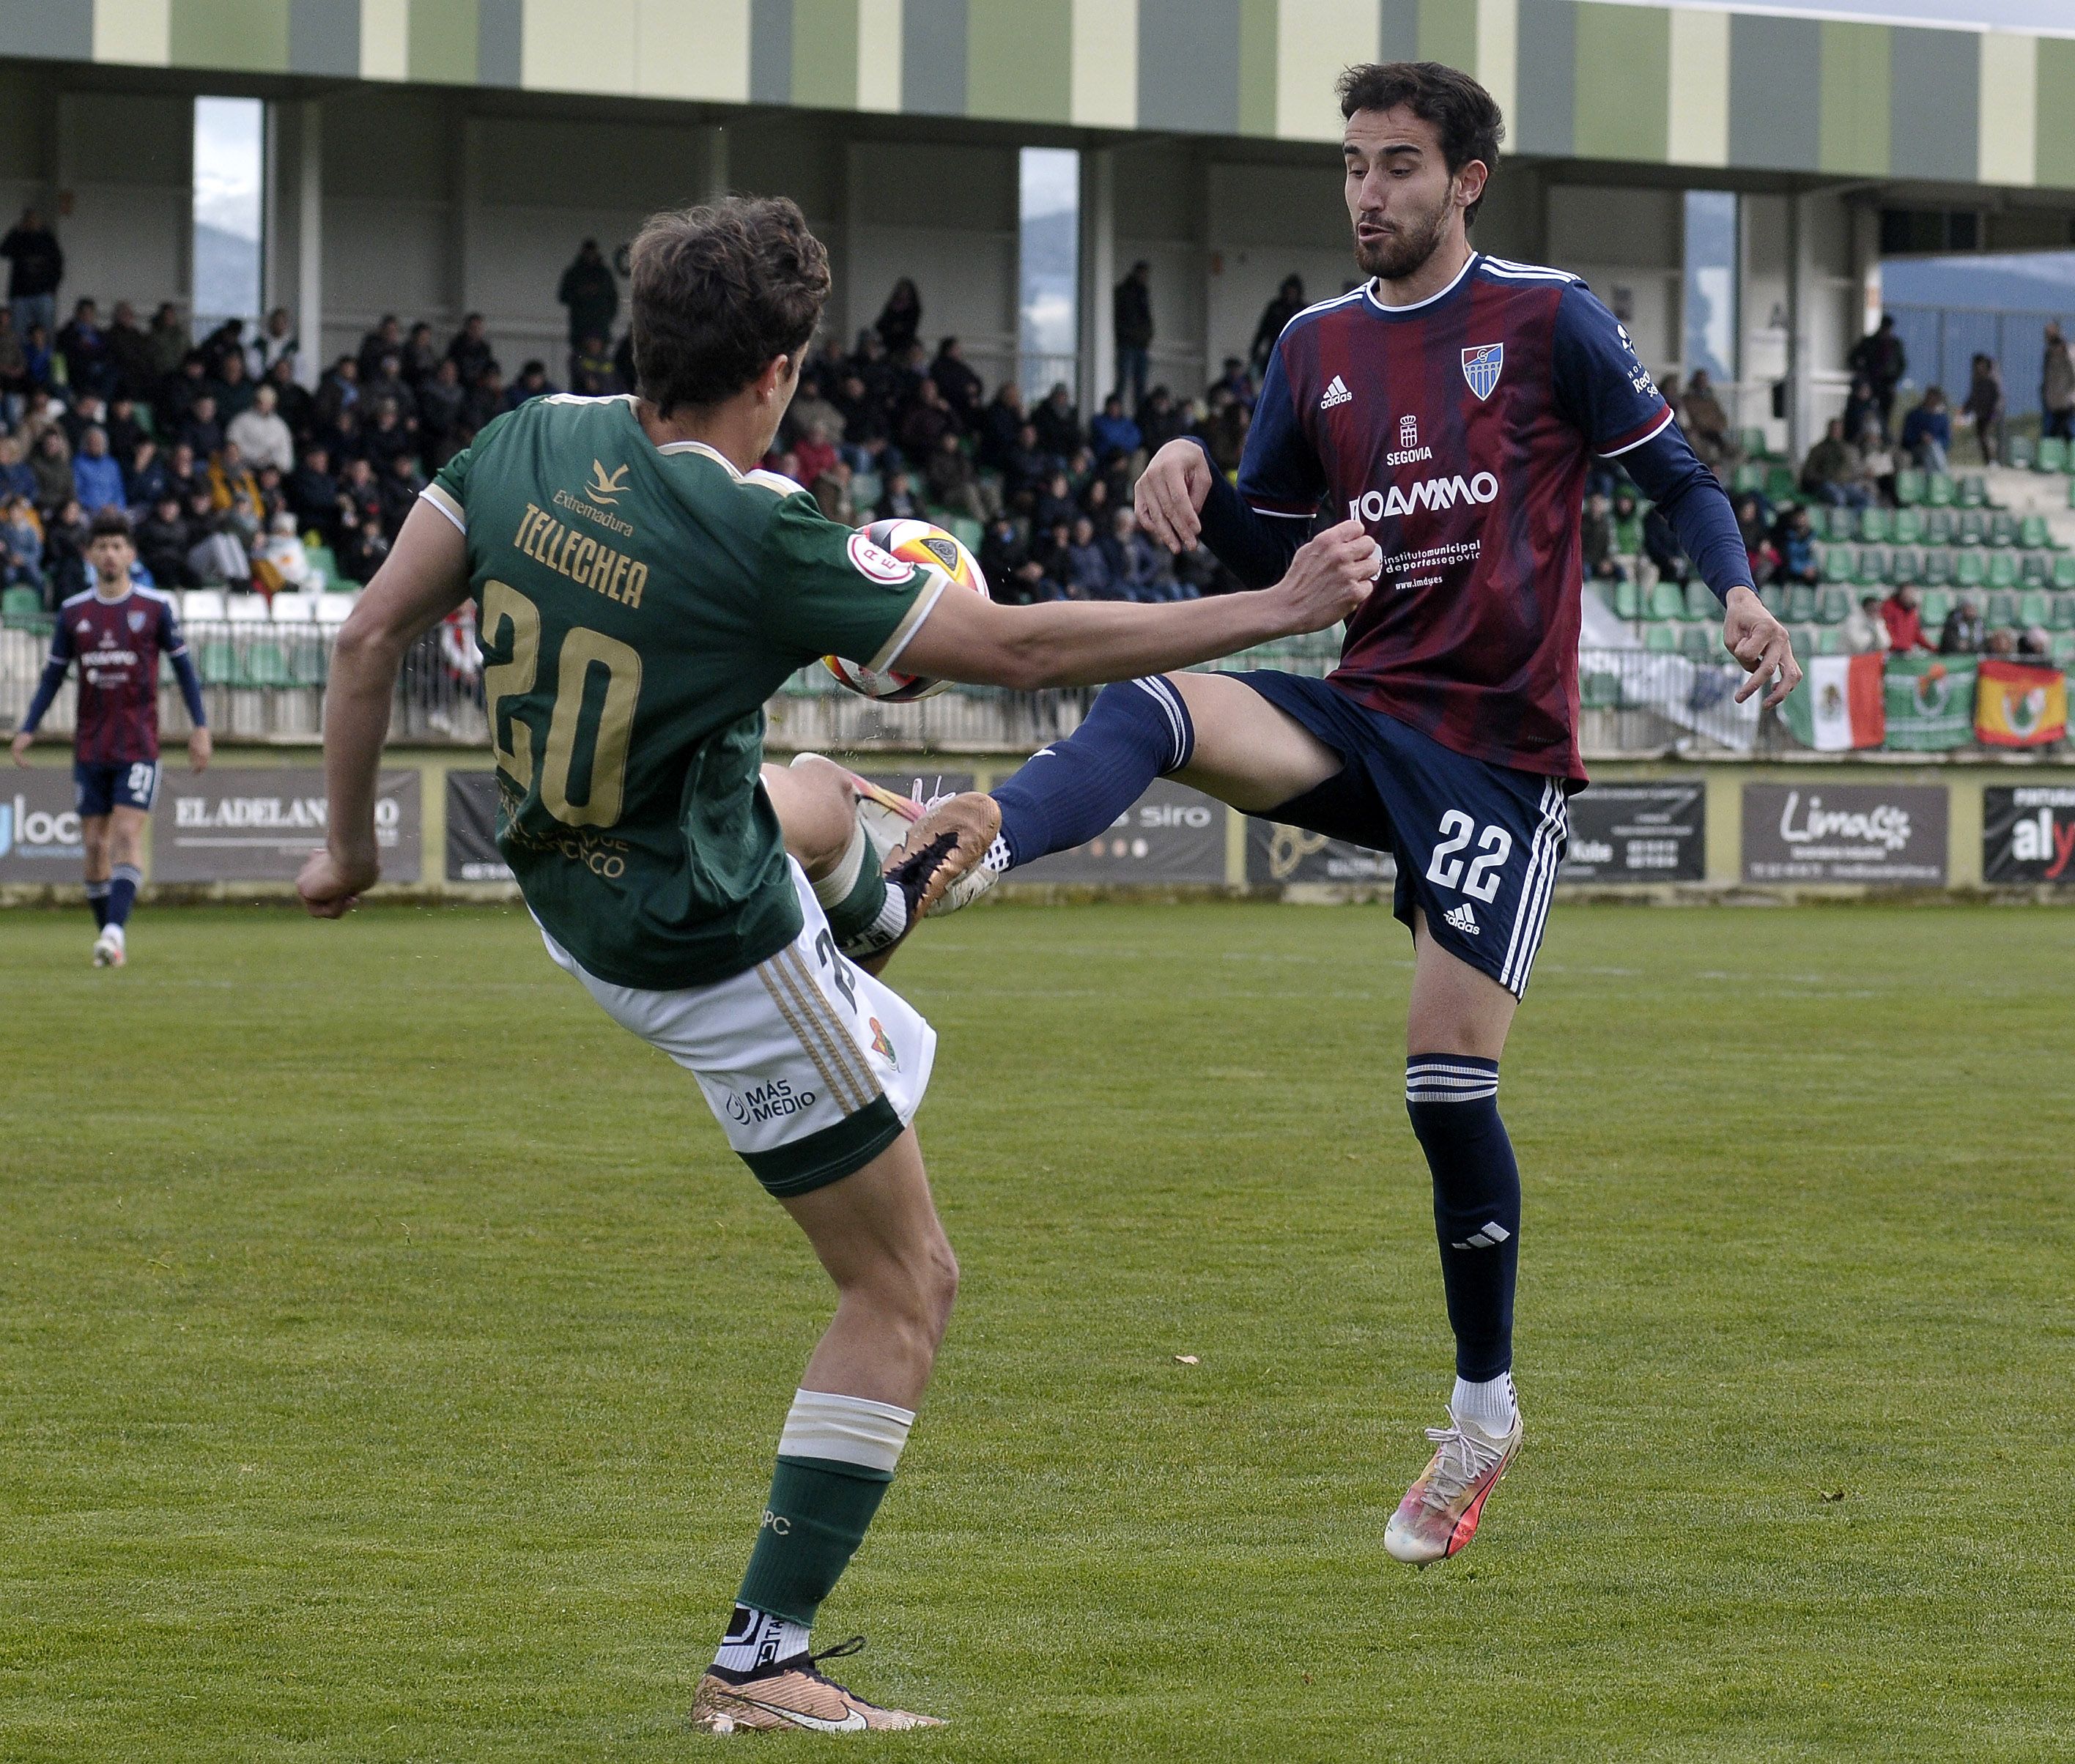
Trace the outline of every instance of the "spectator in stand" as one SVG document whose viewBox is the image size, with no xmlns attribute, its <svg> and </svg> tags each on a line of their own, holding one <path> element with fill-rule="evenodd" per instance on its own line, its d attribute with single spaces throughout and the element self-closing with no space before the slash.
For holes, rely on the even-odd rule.
<svg viewBox="0 0 2075 1764">
<path fill-rule="evenodd" d="M 1122 399 L 1114 393 L 1104 400 L 1101 412 L 1090 424 L 1090 437 L 1098 461 L 1104 464 L 1116 459 L 1136 460 L 1141 453 L 1144 441 L 1139 425 L 1125 414 Z"/>
<path fill-rule="evenodd" d="M 75 493 L 71 453 L 62 429 L 54 424 L 44 429 L 38 437 L 29 463 L 36 483 L 35 501 L 39 510 L 48 511 L 60 507 L 73 498 Z"/>
<path fill-rule="evenodd" d="M 474 434 L 505 408 L 506 390 L 499 366 L 492 360 L 463 396 L 460 435 L 464 445 Z"/>
<path fill-rule="evenodd" d="M 221 380 L 228 358 L 234 354 L 243 360 L 246 349 L 242 334 L 242 321 L 234 318 L 226 319 L 197 346 L 204 358 L 209 376 Z"/>
<path fill-rule="evenodd" d="M 1116 511 L 1112 524 L 1110 547 L 1113 575 L 1131 598 L 1157 602 L 1179 597 L 1171 555 L 1138 524 L 1133 510 L 1120 507 Z"/>
<path fill-rule="evenodd" d="M 903 276 L 896 282 L 873 327 L 885 354 L 897 361 L 902 359 L 917 339 L 922 311 L 918 290 L 913 279 Z"/>
<path fill-rule="evenodd" d="M 580 395 L 594 397 L 608 395 L 617 386 L 617 371 L 613 357 L 603 335 L 591 334 L 581 342 L 573 354 L 571 365 L 571 389 Z"/>
<path fill-rule="evenodd" d="M 534 398 L 554 395 L 557 390 L 549 379 L 544 362 L 533 358 L 524 363 L 519 377 L 504 394 L 504 408 L 513 409 Z"/>
<path fill-rule="evenodd" d="M 269 375 L 277 362 L 286 361 L 292 377 L 299 366 L 300 344 L 291 315 L 286 308 L 278 305 L 270 311 L 251 346 L 253 370 L 257 377 L 263 379 Z M 429 337 L 429 328 L 420 326 Z"/>
<path fill-rule="evenodd" d="M 188 572 L 198 584 L 240 592 L 250 591 L 253 586 L 251 555 L 227 514 L 196 506 L 202 500 L 198 497 L 191 507 L 189 525 L 192 543 L 185 561 Z"/>
<path fill-rule="evenodd" d="M 16 331 L 26 339 L 32 326 L 40 324 L 48 333 L 56 329 L 56 293 L 63 280 L 64 263 L 61 248 L 37 209 L 26 207 L 18 224 L 0 239 L 0 256 L 7 259 L 10 266 L 8 295 Z"/>
<path fill-rule="evenodd" d="M 86 429 L 95 426 L 106 427 L 106 412 L 103 401 L 97 395 L 89 392 L 77 396 L 71 406 L 58 410 L 57 422 L 65 433 L 69 450 L 76 457 L 81 450 Z"/>
<path fill-rule="evenodd" d="M 110 405 L 101 425 L 107 431 L 110 451 L 126 467 L 134 460 L 138 447 L 150 438 L 137 415 L 135 401 L 126 393 L 118 393 Z"/>
<path fill-rule="evenodd" d="M 384 314 L 375 328 L 364 335 L 356 356 L 359 381 L 363 384 L 375 379 L 379 372 L 383 357 L 396 355 L 400 361 L 404 340 L 400 321 L 395 313 Z"/>
<path fill-rule="evenodd" d="M 298 466 L 284 486 L 286 503 L 303 529 L 317 532 L 327 545 L 333 544 L 338 528 L 340 482 L 331 470 L 330 455 L 321 445 L 311 445 L 304 449 Z"/>
<path fill-rule="evenodd" d="M 176 371 L 159 381 L 154 388 L 151 400 L 156 425 L 162 434 L 173 433 L 187 420 L 195 400 L 209 389 L 205 362 L 199 351 L 190 350 L 184 355 Z"/>
<path fill-rule="evenodd" d="M 1853 379 L 1842 415 L 1845 435 L 1849 437 L 1861 437 L 1869 420 L 1879 429 L 1882 423 L 1880 407 L 1872 394 L 1870 383 L 1862 376 Z"/>
<path fill-rule="evenodd" d="M 180 426 L 180 438 L 193 449 L 198 459 L 206 459 L 217 454 L 224 444 L 224 429 L 217 416 L 217 401 L 212 394 L 205 393 L 194 399 L 186 420 Z"/>
<path fill-rule="evenodd" d="M 1062 524 L 1070 529 L 1078 510 L 1066 470 L 1054 469 L 1045 478 L 1036 495 L 1032 517 L 1033 530 L 1042 534 Z"/>
<path fill-rule="evenodd" d="M 1877 416 L 1870 415 L 1860 432 L 1855 452 L 1856 479 L 1866 493 L 1869 503 L 1896 505 L 1898 462 L 1893 447 L 1881 430 Z"/>
<path fill-rule="evenodd" d="M 350 458 L 367 457 L 367 433 L 362 420 L 362 405 L 357 404 L 342 412 L 330 426 L 314 432 L 324 441 L 335 458 L 342 462 Z"/>
<path fill-rule="evenodd" d="M 1214 385 L 1223 388 L 1251 416 L 1257 395 L 1257 387 L 1245 362 L 1239 357 L 1228 357 L 1224 359 L 1221 377 Z"/>
<path fill-rule="evenodd" d="M 1907 371 L 1907 353 L 1896 332 L 1893 316 L 1883 313 L 1874 331 L 1861 337 L 1847 356 L 1847 366 L 1856 377 L 1866 380 L 1878 411 L 1884 434 L 1893 434 L 1892 411 L 1896 388 Z"/>
<path fill-rule="evenodd" d="M 315 429 L 322 430 L 334 427 L 342 414 L 355 408 L 361 397 L 358 362 L 350 356 L 342 355 L 321 379 L 312 404 L 311 422 Z"/>
<path fill-rule="evenodd" d="M 800 468 L 800 482 L 809 488 L 839 461 L 839 453 L 827 423 L 818 417 L 806 425 L 793 449 Z"/>
<path fill-rule="evenodd" d="M 1116 598 L 1116 586 L 1104 549 L 1098 541 L 1094 522 L 1084 513 L 1074 521 L 1065 557 L 1067 585 L 1078 598 L 1104 599 Z"/>
<path fill-rule="evenodd" d="M 362 584 L 370 580 L 387 554 L 387 542 L 383 527 L 380 488 L 366 458 L 354 458 L 346 462 L 341 478 L 337 549 L 342 570 L 351 579 Z"/>
<path fill-rule="evenodd" d="M 1595 493 L 1588 497 L 1580 524 L 1581 550 L 1586 579 L 1620 582 L 1626 580 L 1626 572 L 1613 555 L 1612 522 L 1608 499 L 1603 494 Z"/>
<path fill-rule="evenodd" d="M 81 450 L 72 461 L 74 495 L 89 518 L 106 507 L 126 508 L 126 491 L 121 466 L 110 453 L 106 431 L 97 425 L 85 431 Z"/>
<path fill-rule="evenodd" d="M 285 590 L 293 591 L 321 586 L 307 549 L 297 533 L 294 517 L 284 511 L 271 517 L 267 532 L 253 551 L 254 578 L 269 595 Z"/>
<path fill-rule="evenodd" d="M 1751 585 L 1760 587 L 1773 581 L 1779 566 L 1779 557 L 1771 539 L 1763 499 L 1755 493 L 1747 493 L 1738 498 L 1733 508 L 1751 573 Z"/>
<path fill-rule="evenodd" d="M 1939 654 L 1978 654 L 1982 650 L 1986 639 L 1986 625 L 1980 603 L 1974 594 L 1963 594 L 1947 615 L 1936 645 Z"/>
<path fill-rule="evenodd" d="M 1657 507 L 1652 507 L 1643 522 L 1643 547 L 1659 578 L 1684 585 L 1692 574 L 1692 568 L 1668 521 Z"/>
<path fill-rule="evenodd" d="M 924 379 L 918 396 L 903 419 L 897 437 L 905 458 L 926 466 L 946 436 L 958 437 L 955 417 L 934 382 Z"/>
<path fill-rule="evenodd" d="M 825 518 L 844 525 L 857 525 L 859 522 L 853 489 L 853 474 L 848 463 L 839 455 L 834 458 L 825 470 L 810 478 L 807 486 Z"/>
<path fill-rule="evenodd" d="M 895 404 L 904 412 L 918 400 L 928 376 L 927 350 L 918 339 L 897 354 L 890 358 L 894 363 Z"/>
<path fill-rule="evenodd" d="M 47 387 L 32 387 L 27 399 L 24 412 L 16 428 L 26 449 L 32 453 L 45 430 L 56 429 L 66 436 L 68 453 L 70 446 L 69 433 L 64 427 L 64 408 L 54 400 Z"/>
<path fill-rule="evenodd" d="M 880 469 L 891 438 L 889 425 L 884 408 L 873 399 L 862 375 L 847 371 L 832 401 L 843 415 L 842 442 L 854 471 L 871 471 Z"/>
<path fill-rule="evenodd" d="M 219 419 L 227 425 L 251 408 L 257 390 L 247 375 L 246 358 L 242 350 L 228 354 L 223 359 L 215 394 Z"/>
<path fill-rule="evenodd" d="M 1933 647 L 1922 629 L 1919 592 L 1913 585 L 1898 585 L 1887 598 L 1880 603 L 1879 614 L 1888 633 L 1890 651 L 1900 656 L 1916 651 L 1930 651 Z"/>
<path fill-rule="evenodd" d="M 827 395 L 828 383 L 818 366 L 805 367 L 800 377 L 799 389 L 788 408 L 785 421 L 787 432 L 796 437 L 804 436 L 818 423 L 826 429 L 831 443 L 839 443 L 845 420 L 843 410 Z"/>
<path fill-rule="evenodd" d="M 53 382 L 56 359 L 48 329 L 39 322 L 30 325 L 23 338 L 23 375 L 27 386 L 48 389 Z"/>
<path fill-rule="evenodd" d="M 1004 511 L 986 525 L 977 557 L 983 574 L 997 598 L 1001 598 L 1000 592 L 1028 557 L 1028 549 L 1016 519 Z"/>
<path fill-rule="evenodd" d="M 1276 296 L 1264 307 L 1249 350 L 1249 364 L 1256 376 L 1264 375 L 1275 345 L 1289 323 L 1307 304 L 1302 278 L 1294 274 L 1285 278 Z"/>
<path fill-rule="evenodd" d="M 2019 635 L 2015 648 L 2015 658 L 2022 660 L 2044 663 L 2051 661 L 2051 637 L 2044 628 L 2036 624 L 2025 627 Z"/>
<path fill-rule="evenodd" d="M 971 433 L 979 426 L 984 408 L 984 387 L 980 377 L 964 361 L 960 341 L 954 336 L 942 338 L 937 355 L 928 371 L 946 404 L 958 419 L 962 432 Z"/>
<path fill-rule="evenodd" d="M 984 524 L 997 511 L 992 489 L 979 480 L 973 462 L 955 435 L 946 433 L 926 464 L 926 477 L 930 496 L 936 504 Z"/>
<path fill-rule="evenodd" d="M 922 499 L 916 495 L 910 474 L 905 467 L 897 467 L 887 475 L 882 487 L 882 494 L 873 515 L 876 520 L 926 518 Z"/>
<path fill-rule="evenodd" d="M 209 461 L 205 474 L 214 507 L 226 517 L 243 541 L 255 540 L 264 526 L 265 505 L 255 478 L 235 443 L 226 440 L 218 454 Z"/>
<path fill-rule="evenodd" d="M 379 479 L 379 496 L 383 532 L 392 544 L 425 487 L 425 481 L 417 472 L 413 458 L 407 452 L 392 455 Z"/>
<path fill-rule="evenodd" d="M 2075 441 L 2075 358 L 2072 358 L 2069 345 L 2058 321 L 2049 321 L 2045 327 L 2041 375 L 2042 436 Z"/>
<path fill-rule="evenodd" d="M 1238 470 L 1250 425 L 1250 413 L 1224 383 L 1213 386 L 1208 397 L 1207 414 L 1195 430 L 1219 472 L 1229 475 Z"/>
<path fill-rule="evenodd" d="M 46 586 L 43 572 L 43 530 L 32 505 L 26 497 L 11 495 L 4 503 L 4 519 L 0 520 L 0 559 L 4 559 L 4 579 L 6 586 L 29 587 L 41 594 Z"/>
<path fill-rule="evenodd" d="M 1018 433 L 1016 443 L 1003 469 L 1004 489 L 1009 500 L 1023 511 L 1031 511 L 1043 485 L 1058 462 L 1040 446 L 1035 426 L 1026 422 Z"/>
<path fill-rule="evenodd" d="M 1971 358 L 1969 392 L 1961 412 L 1973 422 L 1983 465 L 1996 465 L 2001 458 L 2002 427 L 2005 412 L 2005 395 L 1999 367 L 1991 355 L 1977 352 Z"/>
<path fill-rule="evenodd" d="M 1007 474 L 1010 459 L 1027 420 L 1020 388 L 1013 378 L 1004 381 L 982 410 L 976 428 L 978 460 L 984 466 Z"/>
<path fill-rule="evenodd" d="M 1039 445 L 1046 453 L 1062 460 L 1070 458 L 1083 444 L 1079 416 L 1071 401 L 1071 395 L 1064 382 L 1057 382 L 1032 415 L 1032 426 L 1035 429 Z"/>
<path fill-rule="evenodd" d="M 124 474 L 126 501 L 132 511 L 147 511 L 174 487 L 168 465 L 160 458 L 156 442 L 147 436 L 137 442 Z"/>
<path fill-rule="evenodd" d="M 373 423 L 362 432 L 361 448 L 379 477 L 387 476 L 391 462 L 396 457 L 416 453 L 415 437 L 404 421 L 394 401 L 385 398 L 375 402 Z"/>
<path fill-rule="evenodd" d="M 21 338 L 14 326 L 11 308 L 0 304 L 0 426 L 10 426 L 19 417 L 21 404 L 27 391 L 25 358 Z"/>
<path fill-rule="evenodd" d="M 151 382 L 155 384 L 177 373 L 192 346 L 191 338 L 174 303 L 168 300 L 159 306 L 146 336 L 151 347 Z"/>
<path fill-rule="evenodd" d="M 1718 471 L 1732 467 L 1742 458 L 1742 449 L 1731 433 L 1729 416 L 1715 393 L 1705 368 L 1696 368 L 1690 378 L 1683 400 L 1682 424 L 1696 451 L 1706 464 Z"/>
<path fill-rule="evenodd" d="M 1841 628 L 1846 652 L 1854 654 L 1886 652 L 1891 643 L 1887 627 L 1880 614 L 1880 598 L 1876 594 L 1865 594 L 1847 615 Z"/>
<path fill-rule="evenodd" d="M 1909 412 L 1903 422 L 1901 440 L 1903 450 L 1922 470 L 1941 474 L 1947 470 L 1951 441 L 1951 421 L 1942 388 L 1935 384 L 1927 387 L 1921 403 Z"/>
<path fill-rule="evenodd" d="M 226 440 L 235 444 L 245 458 L 256 466 L 270 463 L 284 473 L 294 465 L 293 439 L 288 424 L 278 413 L 276 392 L 271 384 L 262 384 L 256 391 L 251 407 L 232 420 L 226 430 Z"/>
<path fill-rule="evenodd" d="M 415 394 L 435 376 L 443 357 L 437 346 L 430 324 L 420 320 L 412 326 L 403 348 L 400 362 L 402 378 Z"/>
<path fill-rule="evenodd" d="M 85 556 L 90 540 L 90 523 L 77 500 L 68 498 L 50 512 L 43 522 L 44 562 L 47 601 L 53 607 L 91 587 L 93 576 Z"/>
<path fill-rule="evenodd" d="M 1779 559 L 1775 578 L 1782 582 L 1816 585 L 1820 582 L 1821 570 L 1812 517 L 1807 505 L 1791 505 L 1782 512 L 1774 528 L 1774 546 Z"/>
<path fill-rule="evenodd" d="M 463 396 L 458 369 L 452 358 L 441 358 L 429 378 L 416 389 L 419 408 L 419 436 L 429 466 L 435 470 L 446 462 L 458 449 L 453 441 L 459 425 Z"/>
<path fill-rule="evenodd" d="M 1140 259 L 1113 289 L 1112 325 L 1116 366 L 1115 392 L 1122 395 L 1129 387 L 1132 408 L 1145 401 L 1149 364 L 1149 347 L 1155 332 L 1149 288 L 1149 263 Z"/>
<path fill-rule="evenodd" d="M 1835 507 L 1865 507 L 1872 499 L 1858 479 L 1858 462 L 1845 440 L 1841 418 L 1832 418 L 1826 425 L 1824 437 L 1809 451 L 1800 475 L 1800 485 L 1804 494 Z"/>
<path fill-rule="evenodd" d="M 371 424 L 373 410 L 384 400 L 393 405 L 407 429 L 415 426 L 417 413 L 416 399 L 402 375 L 401 352 L 391 352 L 380 358 L 372 379 L 362 375 L 358 406 L 363 415 L 363 424 Z"/>
<path fill-rule="evenodd" d="M 1999 660 L 2017 660 L 2019 656 L 2019 645 L 2016 633 L 2007 628 L 1999 628 L 1988 633 L 1983 652 L 1990 658 Z"/>
<path fill-rule="evenodd" d="M 182 500 L 184 510 L 197 489 L 205 490 L 207 487 L 193 449 L 184 442 L 176 442 L 168 456 L 166 463 L 168 485 Z"/>
<path fill-rule="evenodd" d="M 1136 414 L 1141 436 L 1141 445 L 1149 457 L 1167 442 L 1188 432 L 1191 413 L 1175 401 L 1166 385 L 1157 385 Z"/>
<path fill-rule="evenodd" d="M 1624 482 L 1617 486 L 1611 495 L 1613 550 L 1622 556 L 1634 557 L 1642 552 L 1642 519 L 1635 490 Z"/>
<path fill-rule="evenodd" d="M 33 507 L 39 499 L 39 486 L 36 474 L 25 461 L 22 441 L 15 435 L 0 435 L 0 495 L 10 499 L 27 499 Z"/>
<path fill-rule="evenodd" d="M 473 387 L 495 363 L 495 354 L 487 339 L 486 321 L 481 313 L 470 313 L 466 317 L 462 329 L 448 344 L 447 356 L 455 362 L 463 387 Z"/>
<path fill-rule="evenodd" d="M 561 276 L 556 298 L 567 310 L 571 379 L 578 377 L 577 359 L 589 341 L 610 338 L 619 305 L 619 295 L 614 270 L 603 257 L 595 238 L 586 238 Z"/>
<path fill-rule="evenodd" d="M 105 396 L 113 389 L 114 376 L 107 339 L 100 323 L 97 303 L 89 297 L 77 300 L 71 320 L 56 333 L 56 348 L 64 363 L 67 381 L 76 394 L 89 391 Z"/>
</svg>

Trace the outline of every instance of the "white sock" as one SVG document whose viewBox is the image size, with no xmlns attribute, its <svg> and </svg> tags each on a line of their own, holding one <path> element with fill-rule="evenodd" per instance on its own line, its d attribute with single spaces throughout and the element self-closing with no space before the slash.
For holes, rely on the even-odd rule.
<svg viewBox="0 0 2075 1764">
<path fill-rule="evenodd" d="M 1501 1436 L 1510 1431 L 1518 1415 L 1516 1395 L 1510 1373 L 1489 1381 L 1473 1382 L 1457 1377 L 1450 1402 L 1451 1415 L 1459 1422 L 1468 1421 L 1487 1434 Z"/>
<path fill-rule="evenodd" d="M 714 1664 L 733 1671 L 746 1671 L 805 1652 L 810 1645 L 810 1627 L 754 1608 L 737 1605 L 729 1626 L 715 1655 Z"/>
<path fill-rule="evenodd" d="M 865 863 L 875 857 L 872 843 L 861 823 L 853 825 L 853 838 L 835 868 L 823 878 L 811 880 L 810 885 L 817 900 L 825 910 L 839 905 L 855 887 Z"/>
</svg>

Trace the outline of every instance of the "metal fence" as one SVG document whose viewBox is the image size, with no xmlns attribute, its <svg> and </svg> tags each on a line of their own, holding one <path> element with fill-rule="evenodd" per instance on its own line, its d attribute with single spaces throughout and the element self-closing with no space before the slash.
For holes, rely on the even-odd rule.
<svg viewBox="0 0 2075 1764">
<path fill-rule="evenodd" d="M 2007 418 L 2036 417 L 2040 412 L 2040 387 L 2045 324 L 2057 320 L 2065 329 L 2075 333 L 2075 298 L 2061 312 L 2045 309 L 2007 310 L 1928 305 L 1888 304 L 1882 310 L 1893 315 L 1909 362 L 1905 385 L 1940 384 L 1955 408 L 1967 398 L 1974 354 L 1986 354 L 1998 363 L 2003 376 Z"/>
</svg>

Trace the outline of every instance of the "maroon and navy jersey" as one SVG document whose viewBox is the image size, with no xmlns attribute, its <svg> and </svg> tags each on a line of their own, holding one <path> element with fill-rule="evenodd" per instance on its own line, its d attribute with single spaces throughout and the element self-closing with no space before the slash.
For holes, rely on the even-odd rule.
<svg viewBox="0 0 2075 1764">
<path fill-rule="evenodd" d="M 1309 308 L 1290 321 L 1270 359 L 1238 478 L 1239 495 L 1259 514 L 1298 521 L 1361 520 L 1385 553 L 1378 586 L 1350 623 L 1335 685 L 1458 752 L 1521 769 L 1584 781 L 1576 739 L 1582 486 L 1592 453 L 1613 458 L 1651 439 L 1672 416 L 1617 318 L 1570 274 L 1476 254 L 1449 288 L 1409 308 L 1384 307 L 1367 287 Z"/>
<path fill-rule="evenodd" d="M 157 760 L 159 752 L 157 703 L 160 656 L 172 660 L 187 654 L 170 599 L 156 590 L 133 584 L 122 599 L 108 601 L 92 590 L 68 598 L 60 609 L 47 669 L 56 669 L 76 663 L 80 677 L 74 753 L 81 764 L 111 764 Z"/>
</svg>

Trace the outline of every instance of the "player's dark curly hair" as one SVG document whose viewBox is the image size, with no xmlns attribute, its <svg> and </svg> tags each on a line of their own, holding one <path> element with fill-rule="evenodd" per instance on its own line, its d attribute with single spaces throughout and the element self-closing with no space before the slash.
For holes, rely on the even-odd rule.
<svg viewBox="0 0 2075 1764">
<path fill-rule="evenodd" d="M 118 536 L 134 541 L 134 530 L 130 516 L 122 509 L 113 507 L 104 507 L 95 513 L 89 527 L 89 540 L 105 536 Z"/>
<path fill-rule="evenodd" d="M 811 339 L 831 288 L 827 254 L 790 199 L 728 197 L 709 205 L 653 215 L 631 246 L 632 348 L 640 395 L 666 416 L 681 407 L 702 407 L 722 402 L 754 380 L 774 356 L 793 354 Z"/>
<path fill-rule="evenodd" d="M 1504 126 L 1501 110 L 1486 89 L 1469 75 L 1442 64 L 1432 62 L 1396 62 L 1352 65 L 1344 70 L 1337 85 L 1344 118 L 1363 110 L 1384 111 L 1402 106 L 1437 130 L 1447 168 L 1452 177 L 1473 159 L 1485 165 L 1489 175 L 1496 176 Z M 1465 226 L 1473 222 L 1482 197 L 1464 208 Z"/>
</svg>

